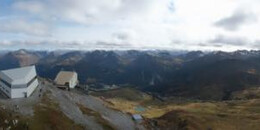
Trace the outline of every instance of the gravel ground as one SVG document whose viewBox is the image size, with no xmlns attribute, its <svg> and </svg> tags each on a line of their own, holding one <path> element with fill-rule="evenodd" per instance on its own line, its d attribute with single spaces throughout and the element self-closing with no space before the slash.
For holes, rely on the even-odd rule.
<svg viewBox="0 0 260 130">
<path fill-rule="evenodd" d="M 21 114 L 27 116 L 33 116 L 34 112 L 33 109 L 34 105 L 35 105 L 39 102 L 40 98 L 39 95 L 41 95 L 45 92 L 46 88 L 41 85 L 41 82 L 40 82 L 38 87 L 35 90 L 31 96 L 27 98 L 21 98 L 13 99 L 5 98 L 4 96 L 0 96 L 0 103 L 4 105 L 0 105 L 5 108 Z M 40 93 L 40 89 L 42 90 Z"/>
<path fill-rule="evenodd" d="M 76 122 L 84 125 L 88 128 L 92 128 L 94 130 L 102 130 L 102 127 L 101 127 L 96 123 L 94 119 L 88 116 L 83 115 L 79 108 L 78 108 L 77 104 L 80 104 L 101 114 L 104 119 L 105 119 L 117 129 L 120 130 L 137 130 L 135 129 L 141 130 L 145 129 L 144 127 L 139 124 L 136 124 L 129 115 L 109 108 L 104 105 L 102 101 L 95 97 L 84 94 L 84 93 L 77 90 L 67 91 L 61 90 L 51 85 L 47 86 L 51 90 L 54 100 L 58 101 L 59 104 L 61 109 L 68 117 Z"/>
<path fill-rule="evenodd" d="M 87 128 L 89 128 L 93 130 L 102 130 L 102 127 L 98 124 L 97 124 L 93 118 L 89 117 L 84 115 L 73 100 L 71 100 L 71 97 L 70 97 L 63 92 L 63 90 L 59 90 L 59 89 L 53 87 L 52 89 L 51 86 L 49 90 L 50 90 L 52 94 L 52 98 L 51 96 L 50 98 L 58 102 L 61 110 L 64 114 L 77 123 L 84 125 Z"/>
</svg>

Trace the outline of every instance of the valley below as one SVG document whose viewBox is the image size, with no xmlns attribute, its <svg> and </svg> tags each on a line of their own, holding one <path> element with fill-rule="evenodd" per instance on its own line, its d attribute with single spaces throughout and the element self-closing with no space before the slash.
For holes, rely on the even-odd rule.
<svg viewBox="0 0 260 130">
<path fill-rule="evenodd" d="M 123 88 L 121 89 L 98 93 L 94 93 L 92 94 L 103 98 L 109 108 L 110 107 L 124 112 L 131 113 L 140 114 L 146 118 L 146 125 L 148 129 L 153 129 L 186 130 L 186 129 L 193 130 L 200 130 L 204 129 L 219 130 L 242 130 L 246 129 L 257 130 L 260 128 L 260 99 L 247 99 L 224 101 L 211 101 L 193 100 L 167 99 L 164 101 L 159 100 L 148 95 L 144 93 L 138 92 L 130 88 Z"/>
<path fill-rule="evenodd" d="M 187 52 L 147 51 L 93 51 L 89 52 L 75 51 L 71 52 L 55 51 L 51 52 L 43 51 L 37 51 L 19 50 L 17 51 L 2 53 L 0 56 L 0 70 L 31 65 L 35 65 L 40 79 L 40 85 L 30 98 L 22 99 L 7 99 L 0 95 L 0 128 L 20 130 L 32 129 L 33 130 L 46 130 L 53 129 L 62 130 L 71 129 L 79 130 L 83 129 L 92 130 L 248 130 L 260 130 L 260 51 L 212 52 L 199 52 L 201 51 Z M 78 72 L 79 83 L 77 88 L 70 91 L 62 90 L 57 88 L 54 83 L 54 79 L 58 72 L 64 70 Z M 140 122 L 133 119 L 133 115 L 139 115 L 143 118 Z"/>
<path fill-rule="evenodd" d="M 260 130 L 260 0 L 0 0 L 0 130 Z"/>
<path fill-rule="evenodd" d="M 240 93 L 246 94 L 239 99 L 226 101 L 218 101 L 188 100 L 172 98 L 164 98 L 164 100 L 159 99 L 149 94 L 143 92 L 137 89 L 126 87 L 103 91 L 88 91 L 88 94 L 79 88 L 71 91 L 66 91 L 56 88 L 53 83 L 43 79 L 41 79 L 41 85 L 35 92 L 32 97 L 25 99 L 0 99 L 0 127 L 5 128 L 9 127 L 16 130 L 31 129 L 43 130 L 48 129 L 56 129 L 60 130 L 65 129 L 82 130 L 80 129 L 95 130 L 129 130 L 133 129 L 142 130 L 150 129 L 167 130 L 199 130 L 203 129 L 222 130 L 245 130 L 243 129 L 258 130 L 260 127 L 260 98 L 241 98 L 247 95 L 260 95 L 260 93 L 254 90 L 252 94 L 250 90 L 241 92 Z M 140 114 L 144 118 L 142 122 L 136 122 L 130 117 L 134 114 Z M 18 123 L 13 124 L 14 120 Z"/>
</svg>

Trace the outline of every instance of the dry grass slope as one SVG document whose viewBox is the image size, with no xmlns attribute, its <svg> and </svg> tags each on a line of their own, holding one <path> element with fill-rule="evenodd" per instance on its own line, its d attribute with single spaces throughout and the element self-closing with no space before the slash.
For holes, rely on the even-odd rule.
<svg viewBox="0 0 260 130">
<path fill-rule="evenodd" d="M 82 126 L 77 124 L 71 120 L 66 116 L 59 110 L 59 105 L 56 103 L 51 101 L 48 97 L 48 93 L 45 93 L 41 101 L 38 105 L 36 105 L 34 109 L 35 111 L 35 113 L 33 117 L 29 122 L 29 127 L 30 129 L 41 130 L 51 129 L 60 130 L 70 129 L 77 130 L 82 130 L 85 128 Z"/>
<path fill-rule="evenodd" d="M 122 95 L 129 95 L 124 93 L 132 90 L 127 88 L 127 91 L 123 89 L 119 89 L 115 94 L 115 90 L 111 93 L 112 97 L 109 97 L 109 91 L 105 92 L 106 94 L 104 101 L 106 101 L 108 106 L 115 109 L 126 112 L 132 113 L 137 113 L 142 115 L 146 118 L 157 122 L 156 124 L 158 128 L 165 129 L 184 129 L 199 130 L 203 129 L 222 130 L 242 130 L 246 129 L 255 130 L 260 130 L 260 99 L 240 100 L 231 101 L 223 102 L 210 102 L 176 101 L 171 101 L 161 102 L 155 99 L 151 98 L 145 98 L 137 100 L 130 100 L 127 98 L 123 98 Z M 141 112 L 135 110 L 136 106 L 142 106 L 146 110 Z M 137 94 L 140 96 L 140 92 L 136 94 L 134 89 L 131 93 L 133 97 Z M 116 93 L 119 94 L 118 98 Z M 98 95 L 102 95 L 101 93 Z M 146 94 L 141 94 L 142 95 Z"/>
<path fill-rule="evenodd" d="M 79 107 L 83 114 L 94 117 L 98 124 L 100 124 L 103 128 L 105 130 L 115 130 L 114 126 L 104 119 L 100 114 L 100 113 L 97 112 L 88 108 L 87 108 L 80 104 L 78 104 Z"/>
</svg>

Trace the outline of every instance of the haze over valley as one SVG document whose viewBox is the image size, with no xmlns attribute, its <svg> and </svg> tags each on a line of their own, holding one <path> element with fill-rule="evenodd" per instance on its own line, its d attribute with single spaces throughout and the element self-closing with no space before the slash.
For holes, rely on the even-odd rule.
<svg viewBox="0 0 260 130">
<path fill-rule="evenodd" d="M 260 130 L 260 125 L 260 7 L 260 0 L 0 0 L 0 130 Z"/>
</svg>

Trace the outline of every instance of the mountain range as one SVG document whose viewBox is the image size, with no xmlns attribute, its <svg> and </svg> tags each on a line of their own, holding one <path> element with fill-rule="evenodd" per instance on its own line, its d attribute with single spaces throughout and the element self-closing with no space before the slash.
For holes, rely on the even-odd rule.
<svg viewBox="0 0 260 130">
<path fill-rule="evenodd" d="M 138 51 L 134 50 L 124 51 L 103 51 L 99 50 L 86 52 L 82 51 L 50 51 L 39 51 L 19 50 L 17 51 L 13 51 L 1 53 L 0 58 L 0 70 L 31 65 L 36 65 L 39 76 L 47 78 L 54 79 L 57 73 L 62 70 L 76 71 L 78 73 L 80 84 L 86 84 L 99 83 L 111 85 L 115 84 L 120 86 L 125 85 L 132 86 L 141 90 L 158 94 L 165 97 L 179 97 L 195 99 L 210 100 L 227 100 L 231 99 L 233 93 L 252 87 L 256 87 L 260 82 L 260 51 L 246 51 L 224 52 L 220 51 L 210 52 L 195 51 L 187 52 L 161 51 Z"/>
</svg>

